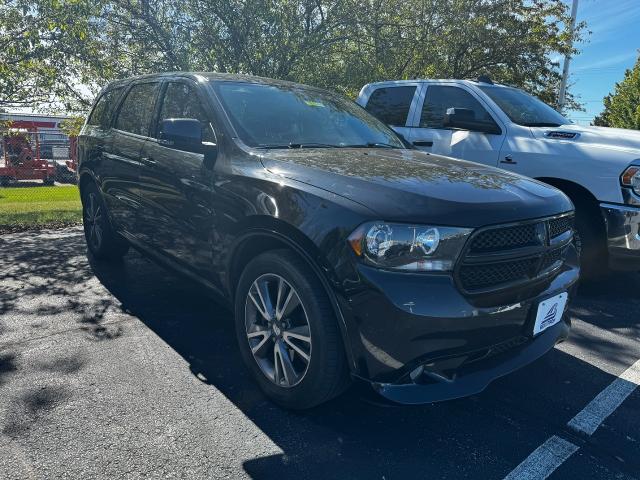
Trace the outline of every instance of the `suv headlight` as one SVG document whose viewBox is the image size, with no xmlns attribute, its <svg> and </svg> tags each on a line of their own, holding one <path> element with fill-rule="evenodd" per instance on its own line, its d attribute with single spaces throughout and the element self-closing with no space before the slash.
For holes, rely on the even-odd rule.
<svg viewBox="0 0 640 480">
<path fill-rule="evenodd" d="M 640 166 L 630 166 L 623 172 L 620 178 L 621 185 L 632 188 L 636 194 L 640 195 Z"/>
<path fill-rule="evenodd" d="M 409 271 L 451 271 L 459 254 L 472 230 L 466 228 L 403 224 L 380 222 L 370 222 L 360 226 L 348 237 L 348 241 L 354 253 L 366 263 L 381 268 Z"/>
</svg>

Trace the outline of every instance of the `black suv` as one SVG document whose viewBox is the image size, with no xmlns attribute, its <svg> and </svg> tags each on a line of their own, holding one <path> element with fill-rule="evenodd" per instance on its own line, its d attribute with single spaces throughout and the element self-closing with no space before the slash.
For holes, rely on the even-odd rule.
<svg viewBox="0 0 640 480">
<path fill-rule="evenodd" d="M 339 395 L 353 379 L 366 382 L 387 399 L 404 403 L 423 403 L 455 398 L 481 391 L 489 382 L 538 358 L 567 336 L 570 322 L 563 313 L 579 274 L 573 242 L 573 206 L 563 193 L 547 185 L 493 168 L 410 150 L 398 135 L 351 101 L 320 89 L 262 78 L 204 73 L 167 73 L 113 82 L 101 92 L 79 138 L 79 175 L 86 240 L 91 254 L 99 260 L 122 257 L 130 245 L 166 265 L 201 282 L 234 308 L 238 342 L 244 361 L 266 394 L 284 407 L 307 408 Z"/>
</svg>

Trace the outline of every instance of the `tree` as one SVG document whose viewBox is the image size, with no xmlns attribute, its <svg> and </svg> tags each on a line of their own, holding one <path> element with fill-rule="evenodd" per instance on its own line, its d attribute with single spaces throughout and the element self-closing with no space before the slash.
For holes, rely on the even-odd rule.
<svg viewBox="0 0 640 480">
<path fill-rule="evenodd" d="M 50 103 L 60 99 L 71 100 L 74 92 L 68 87 L 71 81 L 82 81 L 81 64 L 74 65 L 71 59 L 76 45 L 83 44 L 87 34 L 87 27 L 85 19 L 91 12 L 90 3 L 76 0 L 5 0 L 0 6 L 0 107 L 5 108 L 26 107 Z"/>
<path fill-rule="evenodd" d="M 566 54 L 571 48 L 567 7 L 561 0 L 149 0 L 9 0 L 12 14 L 36 34 L 29 36 L 39 41 L 15 49 L 17 53 L 33 51 L 51 71 L 43 76 L 32 62 L 9 83 L 25 91 L 27 82 L 34 82 L 31 98 L 44 104 L 54 96 L 63 101 L 66 109 L 76 111 L 85 110 L 100 86 L 113 79 L 152 72 L 178 70 L 201 70 L 260 75 L 313 84 L 355 96 L 363 84 L 376 80 L 426 77 L 471 78 L 487 73 L 496 80 L 521 87 L 554 105 L 560 77 L 558 65 L 550 60 L 552 53 Z M 580 41 L 584 33 L 584 24 L 579 24 L 573 39 Z M 83 15 L 71 27 L 65 24 L 79 12 Z M 23 15 L 17 4 L 33 5 Z M 0 107 L 7 95 L 0 89 Z M 5 74 L 0 69 L 0 85 Z M 0 16 L 0 33 L 4 24 Z"/>
<path fill-rule="evenodd" d="M 614 93 L 607 95 L 604 99 L 604 109 L 602 113 L 594 118 L 593 125 L 600 126 L 631 129 L 640 130 L 640 57 L 636 62 L 633 68 L 626 70 L 623 80 L 615 85 Z"/>
</svg>

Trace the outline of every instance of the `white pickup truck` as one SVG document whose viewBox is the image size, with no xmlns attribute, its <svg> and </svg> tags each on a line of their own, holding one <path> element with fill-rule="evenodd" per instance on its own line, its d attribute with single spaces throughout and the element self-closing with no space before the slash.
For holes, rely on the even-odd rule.
<svg viewBox="0 0 640 480">
<path fill-rule="evenodd" d="M 589 277 L 604 272 L 607 266 L 613 269 L 640 270 L 640 132 L 628 130 L 576 125 L 536 98 L 516 88 L 492 83 L 490 79 L 482 77 L 477 80 L 414 80 L 381 82 L 364 85 L 356 101 L 403 136 L 416 147 L 424 151 L 491 165 L 534 178 L 557 187 L 570 197 L 576 208 L 576 238 L 580 245 L 583 270 Z"/>
</svg>

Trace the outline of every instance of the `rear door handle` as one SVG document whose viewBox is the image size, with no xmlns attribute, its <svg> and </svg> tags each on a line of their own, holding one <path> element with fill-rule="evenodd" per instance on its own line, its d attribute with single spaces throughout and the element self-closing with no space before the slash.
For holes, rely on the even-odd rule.
<svg viewBox="0 0 640 480">
<path fill-rule="evenodd" d="M 156 165 L 157 163 L 158 162 L 151 157 L 142 157 L 141 160 L 144 163 L 148 165 Z"/>
<path fill-rule="evenodd" d="M 433 141 L 429 140 L 416 140 L 418 141 L 413 141 L 413 145 L 421 147 L 432 147 L 433 145 Z"/>
</svg>

